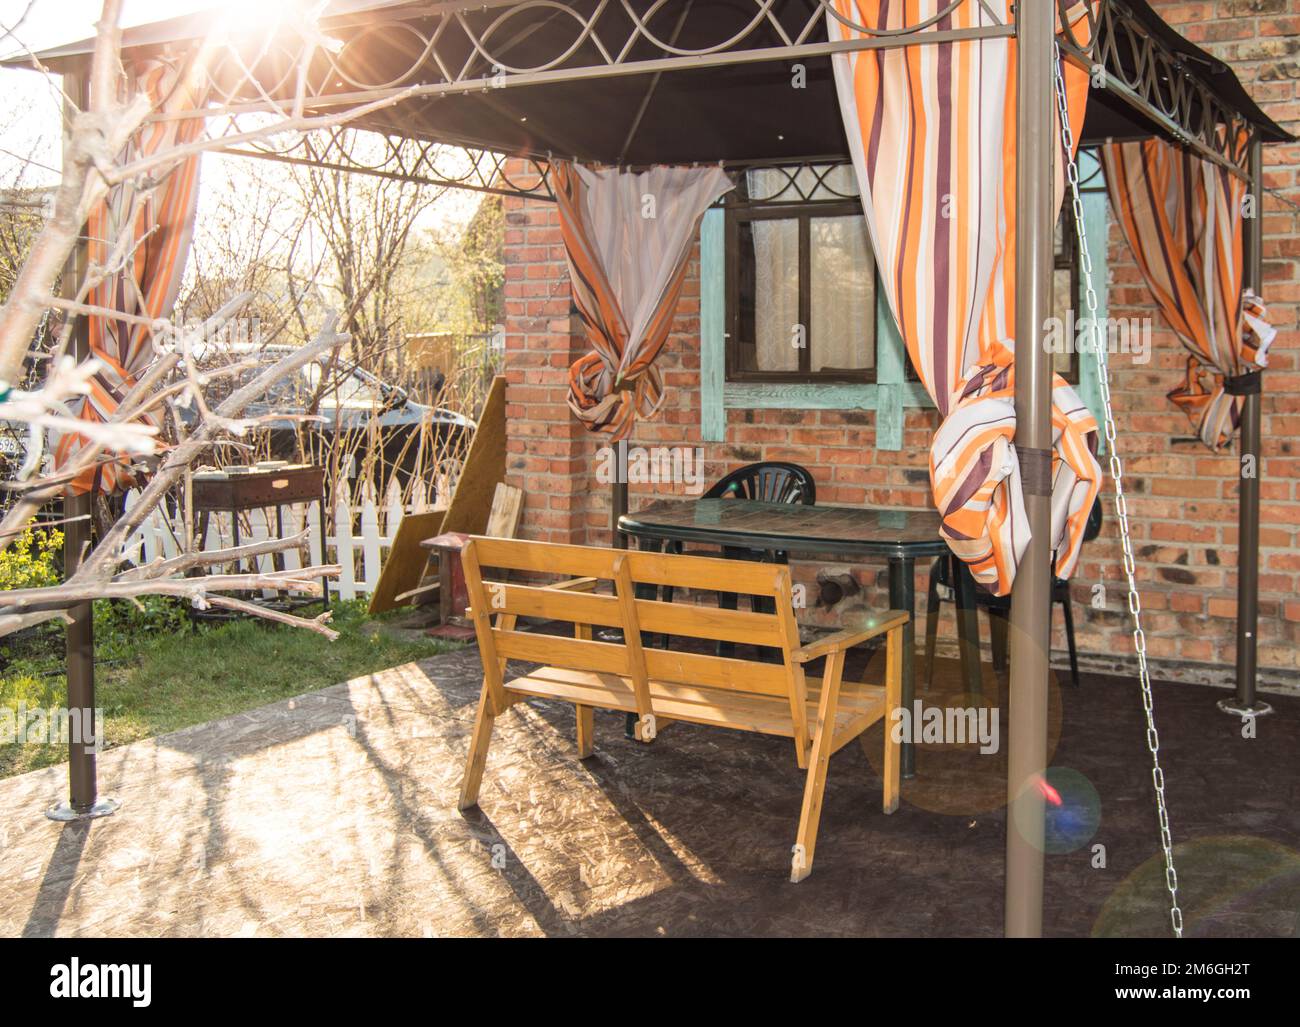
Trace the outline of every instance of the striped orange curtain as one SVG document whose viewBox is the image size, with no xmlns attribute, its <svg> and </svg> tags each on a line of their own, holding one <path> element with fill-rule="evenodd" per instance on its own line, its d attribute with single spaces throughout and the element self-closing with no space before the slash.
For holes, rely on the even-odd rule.
<svg viewBox="0 0 1300 1027">
<path fill-rule="evenodd" d="M 1113 210 L 1158 307 L 1189 352 L 1185 380 L 1167 395 L 1188 415 L 1205 445 L 1216 450 L 1229 442 L 1239 423 L 1244 397 L 1224 390 L 1226 381 L 1263 369 L 1275 331 L 1265 320 L 1261 301 L 1244 288 L 1243 219 L 1247 182 L 1215 164 L 1154 137 L 1140 142 L 1112 143 L 1101 148 L 1105 175 Z"/>
<path fill-rule="evenodd" d="M 693 245 L 704 211 L 734 185 L 720 167 L 656 167 L 642 173 L 592 169 L 561 160 L 552 164 L 551 185 L 555 193 L 570 272 L 572 296 L 592 351 L 575 362 L 570 369 L 569 407 L 589 431 L 611 434 L 615 440 L 625 438 L 637 418 L 652 418 L 663 403 L 663 384 L 654 363 L 670 333 Z"/>
<path fill-rule="evenodd" d="M 86 225 L 90 266 L 109 266 L 125 232 L 134 245 L 121 269 L 111 274 L 89 294 L 89 304 L 152 320 L 169 317 L 178 292 L 191 241 L 199 189 L 199 158 L 195 156 L 155 171 L 156 183 L 143 191 L 130 182 L 117 187 L 90 214 Z M 74 404 L 72 412 L 86 421 L 105 422 L 156 356 L 150 327 L 101 315 L 88 318 L 90 352 L 103 366 L 91 384 L 91 393 Z M 199 102 L 183 69 L 157 61 L 145 61 L 127 70 L 132 87 L 149 95 L 156 111 L 193 109 Z M 197 138 L 205 128 L 202 118 L 147 122 L 130 144 L 126 161 L 162 152 Z M 135 476 L 124 462 L 105 462 L 84 472 L 68 486 L 76 495 L 93 490 L 112 492 L 136 485 Z M 66 466 L 86 441 L 75 433 L 62 436 L 54 446 L 55 467 Z M 138 420 L 159 426 L 158 414 L 144 413 Z"/>
<path fill-rule="evenodd" d="M 941 534 L 982 585 L 1000 596 L 1008 593 L 1029 540 L 1014 435 L 1016 83 L 1014 39 L 991 39 L 841 53 L 833 58 L 838 96 L 883 287 L 915 368 L 943 418 L 932 442 L 931 477 L 934 500 L 942 516 Z M 1069 576 L 1076 562 L 1087 518 L 1100 486 L 1096 422 L 1072 388 L 1058 375 L 1053 390 L 1052 528 L 1057 574 Z M 826 20 L 831 42 L 861 38 L 868 30 L 897 30 L 934 19 L 937 31 L 992 26 L 991 10 L 1004 24 L 1011 22 L 1011 0 L 967 0 L 950 10 L 951 0 L 835 0 Z M 1089 87 L 1086 71 L 1065 64 L 1068 113 L 1077 138 Z M 1086 34 L 1085 8 L 1081 3 L 1071 9 L 1076 36 Z M 1056 203 L 1064 197 L 1064 151 L 1056 162 Z"/>
</svg>

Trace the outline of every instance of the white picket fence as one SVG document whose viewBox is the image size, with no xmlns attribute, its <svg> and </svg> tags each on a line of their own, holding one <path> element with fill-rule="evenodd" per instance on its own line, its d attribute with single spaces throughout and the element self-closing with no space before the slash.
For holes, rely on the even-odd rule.
<svg viewBox="0 0 1300 1027">
<path fill-rule="evenodd" d="M 241 545 L 298 534 L 306 525 L 310 536 L 305 550 L 289 549 L 281 557 L 286 570 L 337 563 L 342 567 L 338 578 L 330 580 L 330 594 L 347 600 L 370 594 L 376 589 L 383 562 L 405 514 L 429 509 L 424 488 L 417 482 L 410 505 L 405 505 L 394 481 L 380 503 L 372 488 L 363 488 L 360 506 L 337 503 L 326 539 L 325 561 L 321 560 L 319 541 L 322 531 L 317 503 L 280 507 L 283 529 L 281 536 L 274 509 L 260 509 L 239 513 Z M 183 509 L 158 507 L 123 546 L 127 563 L 140 564 L 181 555 L 186 537 Z M 202 548 L 210 551 L 235 545 L 231 514 L 211 514 Z M 259 571 L 274 570 L 271 555 L 256 558 Z M 128 510 L 138 501 L 139 492 L 131 491 L 125 499 Z M 245 560 L 244 569 L 251 569 L 252 560 Z"/>
</svg>

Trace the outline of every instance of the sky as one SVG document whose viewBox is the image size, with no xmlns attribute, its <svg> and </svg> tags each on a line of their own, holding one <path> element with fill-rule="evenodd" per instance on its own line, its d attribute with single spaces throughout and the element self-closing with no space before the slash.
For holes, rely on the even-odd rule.
<svg viewBox="0 0 1300 1027">
<path fill-rule="evenodd" d="M 60 109 L 57 95 L 41 75 L 26 70 L 0 70 L 0 82 L 5 110 L 0 116 L 0 148 L 26 156 L 30 154 L 47 166 L 58 164 L 58 149 L 55 128 Z M 103 0 L 0 0 L 0 54 L 8 56 L 27 50 L 35 51 L 84 39 L 93 35 Z M 124 0 L 122 27 L 147 23 L 218 6 L 211 0 Z M 0 160 L 14 158 L 0 152 Z M 271 5 L 279 0 L 262 0 Z M 40 143 L 35 154 L 30 148 Z"/>
<path fill-rule="evenodd" d="M 29 70 L 0 69 L 0 186 L 16 185 L 15 172 L 23 169 L 22 185 L 50 184 L 57 180 L 60 152 L 59 130 L 62 100 L 56 86 L 43 75 Z M 103 0 L 0 0 L 0 56 L 39 50 L 92 37 Z M 219 7 L 236 19 L 266 20 L 279 5 L 315 3 L 319 0 L 137 0 L 124 0 L 121 23 L 124 28 Z M 254 163 L 272 178 L 283 166 L 207 154 L 203 159 L 197 242 L 201 245 L 205 211 L 214 211 L 225 195 L 239 192 L 244 167 Z M 479 204 L 480 194 L 451 188 L 428 212 L 422 226 L 444 231 L 466 225 Z"/>
</svg>

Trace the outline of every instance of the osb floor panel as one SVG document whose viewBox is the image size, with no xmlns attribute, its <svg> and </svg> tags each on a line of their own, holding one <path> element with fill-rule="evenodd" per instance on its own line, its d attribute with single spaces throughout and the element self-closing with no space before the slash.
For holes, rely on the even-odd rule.
<svg viewBox="0 0 1300 1027">
<path fill-rule="evenodd" d="M 101 791 L 125 803 L 117 816 L 87 825 L 56 826 L 41 811 L 64 794 L 66 768 L 53 768 L 0 782 L 0 934 L 35 936 L 853 935 L 998 936 L 1002 930 L 1005 755 L 980 756 L 972 747 L 924 745 L 897 814 L 879 811 L 879 725 L 868 735 L 870 757 L 854 744 L 832 759 L 814 870 L 799 886 L 787 881 L 803 781 L 787 741 L 677 723 L 666 727 L 651 747 L 625 740 L 622 715 L 597 713 L 595 758 L 575 759 L 571 708 L 543 702 L 517 707 L 498 722 L 478 812 L 459 814 L 455 802 L 481 677 L 472 647 L 101 755 Z M 1157 686 L 1156 705 L 1189 935 L 1300 935 L 1299 699 L 1281 697 L 1252 740 L 1213 705 L 1221 692 L 1193 686 Z M 1163 933 L 1167 918 L 1139 693 L 1130 681 L 1089 676 L 1079 691 L 1053 689 L 1053 784 L 1061 797 L 1053 831 L 1078 847 L 1047 856 L 1045 933 L 1058 936 Z M 942 663 L 927 703 L 954 703 L 955 665 Z M 1004 691 L 986 666 L 985 694 Z"/>
</svg>

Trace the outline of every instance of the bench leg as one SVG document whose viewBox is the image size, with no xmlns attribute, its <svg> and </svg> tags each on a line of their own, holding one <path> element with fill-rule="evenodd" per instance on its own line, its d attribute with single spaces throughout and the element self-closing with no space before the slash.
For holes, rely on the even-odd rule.
<svg viewBox="0 0 1300 1027">
<path fill-rule="evenodd" d="M 791 881 L 796 884 L 808 876 L 812 867 L 829 760 L 832 749 L 838 698 L 844 662 L 844 652 L 838 651 L 827 656 L 818 708 L 817 719 L 809 761 L 799 826 L 793 852 Z"/>
<path fill-rule="evenodd" d="M 589 758 L 593 752 L 593 739 L 594 726 L 593 707 L 575 704 L 576 720 L 576 734 L 578 755 L 579 759 Z"/>
<path fill-rule="evenodd" d="M 478 797 L 483 775 L 495 717 L 491 710 L 490 697 L 485 687 L 481 694 L 468 756 L 458 805 L 458 809 L 462 811 L 475 807 L 478 803 Z"/>
</svg>

